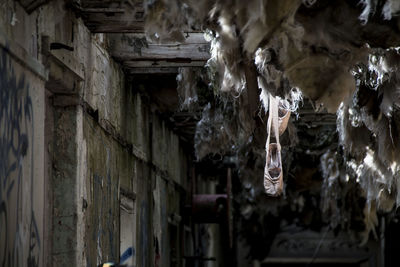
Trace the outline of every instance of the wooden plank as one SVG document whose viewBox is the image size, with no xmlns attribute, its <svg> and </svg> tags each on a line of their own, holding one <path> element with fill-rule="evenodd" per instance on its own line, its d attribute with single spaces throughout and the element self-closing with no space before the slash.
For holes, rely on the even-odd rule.
<svg viewBox="0 0 400 267">
<path fill-rule="evenodd" d="M 144 32 L 144 21 L 142 17 L 141 19 L 142 14 L 138 13 L 132 15 L 124 13 L 86 13 L 82 14 L 82 18 L 90 31 L 94 33 L 129 33 Z"/>
<path fill-rule="evenodd" d="M 169 45 L 190 44 L 210 44 L 205 40 L 203 32 L 197 32 L 193 31 L 195 32 L 185 32 L 184 34 L 185 40 L 182 44 L 182 42 L 173 42 L 171 41 L 159 43 L 153 43 L 149 42 L 149 44 L 160 45 L 160 46 L 165 45 Z M 147 38 L 144 32 L 138 32 L 140 33 L 126 34 L 120 34 L 112 33 L 108 35 L 108 39 L 109 38 L 111 42 L 118 42 L 121 40 L 125 42 L 129 42 L 130 40 Z"/>
<path fill-rule="evenodd" d="M 128 47 L 113 49 L 111 53 L 114 58 L 120 61 L 127 60 L 164 60 L 168 59 L 173 60 L 177 62 L 182 61 L 182 62 L 199 61 L 206 61 L 211 57 L 207 51 L 208 46 L 196 45 L 181 45 L 173 46 L 167 45 L 163 46 L 153 45 L 149 45 L 149 47 L 145 47 L 141 48 L 140 54 L 136 52 L 134 48 Z"/>
<path fill-rule="evenodd" d="M 143 0 L 80 0 L 79 2 L 82 7 L 132 7 L 132 3 L 134 7 L 143 7 Z M 78 0 L 74 0 L 72 1 L 78 2 Z"/>
<path fill-rule="evenodd" d="M 78 16 L 81 16 L 85 24 L 92 33 L 133 33 L 144 32 L 144 13 L 143 0 L 106 0 L 102 1 L 82 0 L 68 0 L 72 2 L 68 5 L 75 11 Z"/>
<path fill-rule="evenodd" d="M 179 70 L 179 68 L 177 67 L 170 67 L 152 68 L 144 68 L 137 67 L 133 68 L 128 68 L 127 71 L 128 74 L 170 74 L 177 74 Z M 189 67 L 192 68 L 194 67 Z"/>
<path fill-rule="evenodd" d="M 199 33 L 189 33 L 184 43 L 165 43 L 161 44 L 147 43 L 143 37 L 143 35 L 129 34 L 110 35 L 109 37 L 111 41 L 111 53 L 113 57 L 120 61 L 149 60 L 166 60 L 175 62 L 179 62 L 179 61 L 188 63 L 192 61 L 207 61 L 210 57 L 210 44 L 204 40 L 203 34 Z"/>
<path fill-rule="evenodd" d="M 174 67 L 165 67 L 163 68 L 130 68 L 126 71 L 130 74 L 169 74 L 169 73 L 173 74 L 177 74 L 178 72 L 178 68 Z"/>
<path fill-rule="evenodd" d="M 135 33 L 135 34 L 144 32 L 144 21 L 121 18 L 120 19 L 117 15 L 112 18 L 105 16 L 104 20 L 96 19 L 95 20 L 91 18 L 87 19 L 83 18 L 85 24 L 89 29 L 93 33 Z M 196 32 L 200 32 L 200 30 Z"/>
<path fill-rule="evenodd" d="M 121 8 L 82 8 L 81 11 L 83 13 L 125 13 L 125 9 Z"/>
<path fill-rule="evenodd" d="M 204 66 L 206 62 L 204 61 L 195 61 L 185 62 L 179 61 L 175 62 L 172 60 L 139 60 L 137 61 L 122 61 L 122 65 L 126 68 L 154 68 L 173 67 L 177 68 L 180 67 L 204 67 Z"/>
<path fill-rule="evenodd" d="M 132 24 L 140 22 L 143 23 L 144 21 L 144 11 L 142 10 L 135 11 L 129 12 L 131 11 L 124 11 L 122 14 L 120 9 L 103 9 L 104 12 L 84 12 L 85 10 L 92 11 L 96 10 L 92 8 L 90 9 L 80 9 L 81 14 L 83 19 L 86 23 L 99 24 L 97 23 L 106 24 L 110 22 L 114 22 L 114 23 L 118 22 L 122 24 Z M 111 12 L 106 12 L 106 10 L 111 11 L 111 10 L 118 11 L 113 13 Z"/>
<path fill-rule="evenodd" d="M 143 32 L 144 27 L 144 23 L 133 23 L 135 24 L 122 23 L 118 21 L 113 21 L 115 22 L 108 22 L 107 24 L 97 23 L 90 23 L 86 24 L 91 33 L 128 33 Z"/>
<path fill-rule="evenodd" d="M 74 10 L 80 15 L 91 32 L 98 33 L 143 32 L 144 28 L 144 14 L 143 1 L 102 1 L 90 1 L 86 0 L 75 6 Z"/>
</svg>

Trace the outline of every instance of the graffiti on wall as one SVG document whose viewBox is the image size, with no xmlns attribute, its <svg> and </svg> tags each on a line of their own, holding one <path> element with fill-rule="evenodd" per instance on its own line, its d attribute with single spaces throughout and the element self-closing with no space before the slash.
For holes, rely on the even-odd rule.
<svg viewBox="0 0 400 267">
<path fill-rule="evenodd" d="M 120 263 L 123 263 L 129 259 L 134 256 L 134 252 L 135 252 L 133 248 L 131 247 L 128 248 L 121 254 L 120 259 Z"/>
<path fill-rule="evenodd" d="M 13 62 L 5 50 L 0 47 L 0 230 L 0 265 L 5 266 L 39 266 L 41 250 L 41 241 L 35 217 L 33 206 L 33 191 L 34 179 L 33 168 L 34 164 L 33 149 L 33 109 L 32 102 L 29 92 L 29 87 L 24 74 L 17 75 Z"/>
</svg>

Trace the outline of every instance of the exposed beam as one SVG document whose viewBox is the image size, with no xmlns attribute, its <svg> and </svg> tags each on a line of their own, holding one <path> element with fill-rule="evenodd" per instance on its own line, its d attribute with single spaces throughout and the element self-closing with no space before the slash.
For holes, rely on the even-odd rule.
<svg viewBox="0 0 400 267">
<path fill-rule="evenodd" d="M 122 13 L 99 13 L 91 12 L 82 14 L 82 17 L 85 23 L 85 24 L 92 33 L 122 33 L 143 32 L 144 28 L 144 23 L 143 19 L 135 19 L 139 15 L 131 14 L 133 15 Z"/>
<path fill-rule="evenodd" d="M 142 0 L 125 1 L 121 0 L 106 0 L 102 1 L 92 0 L 72 0 L 71 6 L 77 14 L 81 16 L 89 30 L 94 33 L 109 33 L 108 37 L 110 41 L 110 52 L 113 57 L 122 64 L 129 74 L 152 73 L 177 73 L 179 67 L 204 67 L 205 63 L 210 57 L 209 51 L 211 46 L 204 38 L 203 33 L 197 32 L 192 32 L 186 33 L 185 40 L 182 44 L 174 42 L 158 44 L 159 43 L 148 43 L 144 35 L 144 9 Z"/>
<path fill-rule="evenodd" d="M 77 15 L 82 17 L 85 24 L 92 33 L 137 33 L 144 32 L 144 23 L 145 19 L 144 12 L 144 0 L 105 0 L 101 1 L 89 0 L 65 0 L 68 1 L 68 6 L 72 8 Z M 35 0 L 38 1 L 50 1 L 48 0 Z M 31 0 L 19 0 L 22 1 L 33 1 Z"/>
<path fill-rule="evenodd" d="M 123 66 L 127 68 L 164 68 L 169 67 L 167 68 L 192 67 L 204 67 L 205 63 L 205 61 L 188 61 L 186 62 L 178 60 L 171 59 L 169 60 L 147 60 L 125 61 L 121 61 L 123 62 Z"/>
<path fill-rule="evenodd" d="M 89 30 L 94 33 L 114 33 L 137 32 L 143 32 L 144 28 L 144 14 L 143 1 L 141 0 L 128 1 L 116 0 L 107 0 L 101 1 L 83 0 L 79 1 L 75 0 L 71 0 L 69 6 L 74 10 L 77 15 L 81 16 Z"/>
<path fill-rule="evenodd" d="M 188 33 L 184 43 L 164 43 L 160 44 L 152 43 L 148 43 L 143 35 L 144 34 L 110 34 L 109 36 L 111 43 L 111 53 L 114 58 L 121 62 L 128 61 L 160 61 L 180 63 L 190 63 L 194 61 L 206 62 L 210 56 L 209 52 L 210 44 L 204 40 L 203 33 Z"/>
<path fill-rule="evenodd" d="M 148 68 L 145 67 L 141 68 L 130 68 L 126 71 L 131 75 L 136 74 L 166 74 L 170 73 L 173 74 L 177 74 L 178 72 L 178 68 L 172 67 L 173 68 L 168 67 L 160 68 Z"/>
<path fill-rule="evenodd" d="M 125 9 L 121 8 L 82 8 L 81 11 L 83 13 L 103 13 L 107 14 L 111 13 L 115 14 L 116 13 L 125 13 Z"/>
</svg>

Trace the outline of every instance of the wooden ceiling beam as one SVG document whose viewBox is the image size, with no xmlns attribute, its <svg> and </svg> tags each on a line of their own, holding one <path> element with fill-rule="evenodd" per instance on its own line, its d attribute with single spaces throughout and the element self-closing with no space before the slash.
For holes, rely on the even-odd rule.
<svg viewBox="0 0 400 267">
<path fill-rule="evenodd" d="M 80 0 L 81 1 L 73 0 L 69 0 L 71 1 L 69 5 L 79 17 L 81 16 L 85 24 L 92 33 L 115 33 L 138 32 L 143 32 L 144 28 L 144 14 L 143 1 L 141 0 L 125 1 L 120 0 L 108 1 L 106 0 L 102 1 Z"/>
<path fill-rule="evenodd" d="M 177 74 L 178 72 L 178 68 L 172 67 L 173 68 L 167 67 L 163 67 L 165 68 L 129 68 L 127 69 L 127 73 L 131 75 L 140 74 Z"/>
<path fill-rule="evenodd" d="M 203 67 L 207 63 L 204 61 L 192 61 L 188 62 L 178 61 L 180 60 L 174 61 L 173 59 L 167 60 L 156 60 L 152 59 L 154 60 L 147 60 L 125 61 L 121 61 L 122 65 L 127 68 L 169 68 L 190 67 Z"/>
<path fill-rule="evenodd" d="M 127 61 L 148 61 L 171 62 L 179 64 L 188 64 L 192 62 L 206 62 L 210 57 L 210 44 L 206 41 L 205 41 L 202 33 L 188 33 L 184 43 L 178 43 L 174 42 L 158 44 L 154 43 L 148 43 L 143 34 L 110 34 L 109 37 L 111 45 L 111 55 L 117 60 L 122 62 Z"/>
<path fill-rule="evenodd" d="M 132 74 L 139 73 L 177 73 L 179 67 L 203 67 L 210 56 L 210 44 L 204 38 L 203 32 L 192 32 L 186 33 L 184 43 L 171 42 L 160 44 L 147 42 L 144 33 L 144 13 L 143 0 L 106 0 L 102 1 L 94 0 L 69 0 L 73 2 L 69 6 L 84 20 L 85 24 L 92 33 L 107 33 L 110 41 L 110 54 L 123 65 L 127 72 Z"/>
</svg>

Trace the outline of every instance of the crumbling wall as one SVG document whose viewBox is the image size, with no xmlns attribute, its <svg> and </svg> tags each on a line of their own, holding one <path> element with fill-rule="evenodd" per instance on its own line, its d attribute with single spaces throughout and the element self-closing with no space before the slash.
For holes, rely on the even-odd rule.
<svg viewBox="0 0 400 267">
<path fill-rule="evenodd" d="M 169 265 L 170 261 L 169 245 L 175 237 L 170 236 L 169 217 L 181 214 L 181 203 L 187 174 L 188 156 L 183 149 L 178 136 L 169 129 L 160 117 L 151 111 L 147 101 L 127 83 L 121 66 L 114 62 L 106 48 L 107 38 L 103 34 L 92 35 L 81 20 L 72 11 L 67 9 L 63 0 L 54 0 L 29 14 L 16 2 L 8 0 L 0 4 L 0 112 L 0 177 L 1 181 L 0 192 L 0 264 L 7 266 L 26 266 L 63 265 L 94 266 L 109 261 L 119 263 L 121 255 L 120 244 L 120 221 L 121 195 L 133 201 L 136 235 L 131 248 L 123 258 L 131 257 L 137 266 Z M 50 49 L 50 43 L 62 45 L 62 49 Z M 48 115 L 45 133 L 45 108 Z M 181 231 L 178 226 L 176 233 L 179 237 Z M 45 91 L 48 99 L 45 106 Z M 48 161 L 45 169 L 45 155 Z"/>
</svg>

